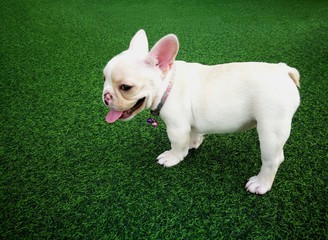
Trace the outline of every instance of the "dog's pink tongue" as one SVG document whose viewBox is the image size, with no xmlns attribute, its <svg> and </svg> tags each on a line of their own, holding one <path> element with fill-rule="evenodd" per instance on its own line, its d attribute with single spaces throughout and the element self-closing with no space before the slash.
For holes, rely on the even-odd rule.
<svg viewBox="0 0 328 240">
<path fill-rule="evenodd" d="M 107 115 L 106 117 L 106 121 L 109 123 L 113 123 L 114 122 L 120 118 L 122 116 L 123 112 L 117 111 L 116 111 L 112 109 Z"/>
</svg>

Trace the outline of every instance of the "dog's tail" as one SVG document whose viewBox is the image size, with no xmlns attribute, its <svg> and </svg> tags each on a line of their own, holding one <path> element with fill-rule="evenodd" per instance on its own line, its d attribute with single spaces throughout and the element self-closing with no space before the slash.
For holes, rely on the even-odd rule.
<svg viewBox="0 0 328 240">
<path fill-rule="evenodd" d="M 287 68 L 287 71 L 290 78 L 292 79 L 296 86 L 300 88 L 300 74 L 298 70 L 294 68 L 290 67 L 286 64 L 284 63 L 280 63 L 283 65 Z"/>
<path fill-rule="evenodd" d="M 300 75 L 298 70 L 294 68 L 290 67 L 289 66 L 289 70 L 288 72 L 289 76 L 294 82 L 296 86 L 300 88 Z"/>
</svg>

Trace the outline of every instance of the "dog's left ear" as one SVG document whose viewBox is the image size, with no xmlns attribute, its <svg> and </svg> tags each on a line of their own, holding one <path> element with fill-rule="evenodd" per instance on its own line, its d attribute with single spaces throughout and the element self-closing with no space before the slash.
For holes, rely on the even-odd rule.
<svg viewBox="0 0 328 240">
<path fill-rule="evenodd" d="M 144 57 L 147 55 L 148 51 L 148 40 L 145 31 L 142 29 L 135 34 L 131 41 L 129 46 L 129 50 L 131 50 L 137 52 L 140 56 Z"/>
<path fill-rule="evenodd" d="M 160 68 L 164 75 L 170 70 L 174 62 L 178 52 L 179 48 L 179 42 L 177 37 L 173 34 L 168 34 L 170 35 L 165 36 L 156 43 L 149 53 L 146 58 L 146 62 L 149 64 L 154 65 Z"/>
</svg>

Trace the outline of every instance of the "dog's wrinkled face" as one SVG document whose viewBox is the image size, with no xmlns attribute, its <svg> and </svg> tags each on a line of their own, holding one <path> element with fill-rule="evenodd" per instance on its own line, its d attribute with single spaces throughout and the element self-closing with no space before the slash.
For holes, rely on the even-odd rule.
<svg viewBox="0 0 328 240">
<path fill-rule="evenodd" d="M 147 89 L 144 89 L 144 81 L 138 81 L 144 77 L 140 76 L 143 71 L 139 69 L 145 67 L 142 60 L 148 52 L 148 42 L 144 31 L 137 33 L 131 41 L 129 49 L 114 57 L 107 65 L 104 70 L 104 81 L 103 100 L 106 105 L 110 108 L 110 112 L 106 115 L 106 121 L 110 123 L 114 122 L 119 119 L 124 120 L 130 119 L 140 112 L 146 107 L 148 98 Z"/>
<path fill-rule="evenodd" d="M 148 41 L 144 31 L 140 30 L 132 39 L 130 43 L 129 49 L 116 56 L 109 61 L 104 70 L 104 81 L 103 100 L 105 104 L 110 110 L 106 117 L 107 122 L 112 123 L 118 120 L 129 120 L 144 109 L 154 107 L 154 99 L 158 98 L 159 92 L 162 86 L 164 77 L 172 64 L 172 60 L 165 57 L 168 53 L 175 57 L 178 50 L 178 46 L 173 49 L 173 53 L 166 50 L 172 41 L 176 41 L 176 37 L 170 36 L 158 42 L 148 54 Z"/>
<path fill-rule="evenodd" d="M 143 71 L 138 71 L 138 69 L 143 67 L 140 60 L 136 59 L 128 53 L 124 53 L 109 62 L 104 71 L 104 77 L 105 79 L 103 97 L 104 103 L 111 109 L 106 118 L 107 122 L 112 123 L 119 119 L 126 120 L 130 119 L 145 108 L 147 104 L 148 96 L 147 89 L 143 88 L 145 82 L 137 80 L 144 77 L 139 74 Z"/>
</svg>

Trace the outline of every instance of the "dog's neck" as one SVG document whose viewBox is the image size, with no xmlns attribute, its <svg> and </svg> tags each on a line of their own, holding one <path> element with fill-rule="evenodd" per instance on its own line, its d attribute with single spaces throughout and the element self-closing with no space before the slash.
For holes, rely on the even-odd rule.
<svg viewBox="0 0 328 240">
<path fill-rule="evenodd" d="M 168 79 L 169 80 L 167 85 L 166 89 L 163 94 L 160 101 L 157 106 L 154 110 L 151 110 L 151 114 L 157 116 L 159 116 L 160 112 L 166 101 L 171 91 L 173 85 L 175 74 L 175 66 L 173 66 L 172 69 L 169 74 Z"/>
</svg>

